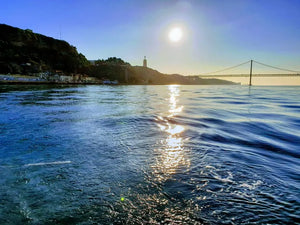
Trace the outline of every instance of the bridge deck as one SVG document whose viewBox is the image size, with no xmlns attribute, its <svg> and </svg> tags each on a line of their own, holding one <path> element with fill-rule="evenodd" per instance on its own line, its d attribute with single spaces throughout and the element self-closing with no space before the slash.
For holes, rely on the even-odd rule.
<svg viewBox="0 0 300 225">
<path fill-rule="evenodd" d="M 248 77 L 251 75 L 247 74 L 226 74 L 224 75 L 200 75 L 197 77 L 204 78 L 208 78 L 225 77 Z M 300 74 L 252 74 L 253 77 L 289 77 L 293 76 L 297 77 L 298 75 L 300 78 Z"/>
</svg>

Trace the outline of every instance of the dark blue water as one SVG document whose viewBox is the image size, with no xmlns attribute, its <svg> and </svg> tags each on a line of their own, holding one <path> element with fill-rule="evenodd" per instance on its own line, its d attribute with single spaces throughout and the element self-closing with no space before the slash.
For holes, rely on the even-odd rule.
<svg viewBox="0 0 300 225">
<path fill-rule="evenodd" d="M 257 87 L 235 86 L 66 86 L 0 86 L 0 224 L 295 224 L 300 222 L 300 87 Z"/>
</svg>

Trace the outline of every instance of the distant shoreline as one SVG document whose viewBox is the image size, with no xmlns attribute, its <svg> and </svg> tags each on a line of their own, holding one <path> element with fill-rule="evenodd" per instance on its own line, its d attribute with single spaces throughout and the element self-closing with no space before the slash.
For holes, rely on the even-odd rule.
<svg viewBox="0 0 300 225">
<path fill-rule="evenodd" d="M 73 81 L 62 81 L 58 79 L 59 80 L 46 80 L 37 76 L 32 76 L 17 74 L 0 74 L 0 85 L 107 85 L 111 86 L 124 85 L 236 85 L 242 85 L 239 83 L 225 84 L 221 83 L 207 84 L 197 84 L 189 83 L 191 84 L 170 83 L 155 83 L 157 84 L 150 83 L 152 84 L 146 83 L 148 84 L 142 83 L 118 83 L 120 82 L 114 83 L 110 81 L 106 83 L 102 80 L 98 80 L 93 82 L 85 80 Z"/>
<path fill-rule="evenodd" d="M 92 83 L 74 83 L 56 82 L 19 82 L 21 81 L 15 82 L 4 82 L 0 81 L 0 86 L 3 85 L 90 85 L 109 86 L 141 86 L 145 85 L 150 86 L 169 85 L 183 85 L 194 86 L 243 86 L 240 84 L 175 84 L 177 83 L 169 84 L 132 84 L 124 83 L 114 84 L 110 84 Z"/>
<path fill-rule="evenodd" d="M 26 82 L 18 81 L 0 81 L 0 85 L 102 85 L 104 84 L 96 83 L 73 83 L 57 82 L 30 82 L 24 81 Z"/>
</svg>

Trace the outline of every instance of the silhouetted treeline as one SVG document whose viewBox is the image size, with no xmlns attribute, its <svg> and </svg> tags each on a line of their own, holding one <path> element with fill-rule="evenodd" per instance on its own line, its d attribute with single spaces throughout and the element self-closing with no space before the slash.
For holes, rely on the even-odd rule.
<svg viewBox="0 0 300 225">
<path fill-rule="evenodd" d="M 125 69 L 131 65 L 120 58 L 115 57 L 111 57 L 105 60 L 101 59 L 94 61 L 94 63 L 82 68 L 80 72 L 81 72 L 89 76 L 95 77 L 99 79 L 105 80 L 106 79 L 113 80 L 117 80 L 122 83 L 126 83 L 125 76 Z"/>
</svg>

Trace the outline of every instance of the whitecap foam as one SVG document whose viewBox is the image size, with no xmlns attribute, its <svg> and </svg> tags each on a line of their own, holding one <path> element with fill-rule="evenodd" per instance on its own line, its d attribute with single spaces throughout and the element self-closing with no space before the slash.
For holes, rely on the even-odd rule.
<svg viewBox="0 0 300 225">
<path fill-rule="evenodd" d="M 27 164 L 24 166 L 41 166 L 54 165 L 69 164 L 72 162 L 70 161 L 57 161 L 53 162 L 47 162 L 33 163 Z"/>
<path fill-rule="evenodd" d="M 261 185 L 262 183 L 262 181 L 258 180 L 257 181 L 251 184 L 245 183 L 243 183 L 239 186 L 241 187 L 248 188 L 246 189 L 252 190 L 256 189 L 256 187 Z"/>
</svg>

